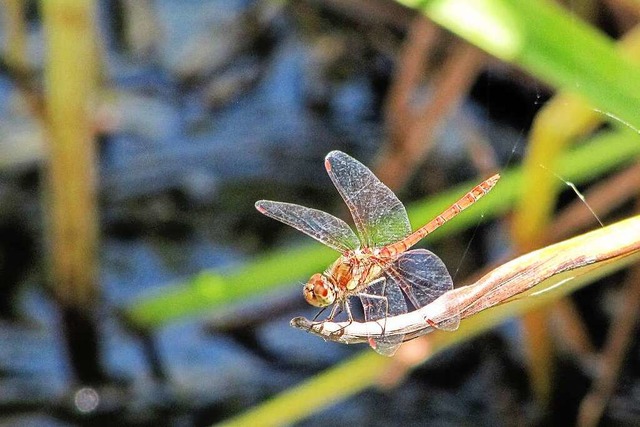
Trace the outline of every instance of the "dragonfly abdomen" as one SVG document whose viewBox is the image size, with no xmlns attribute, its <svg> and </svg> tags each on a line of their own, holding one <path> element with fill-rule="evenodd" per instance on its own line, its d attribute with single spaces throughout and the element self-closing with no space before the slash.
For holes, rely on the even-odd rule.
<svg viewBox="0 0 640 427">
<path fill-rule="evenodd" d="M 500 174 L 496 174 L 476 186 L 438 216 L 403 239 L 393 244 L 387 246 L 380 249 L 380 256 L 385 257 L 394 257 L 412 247 L 422 239 L 480 199 L 492 189 L 500 178 Z"/>
</svg>

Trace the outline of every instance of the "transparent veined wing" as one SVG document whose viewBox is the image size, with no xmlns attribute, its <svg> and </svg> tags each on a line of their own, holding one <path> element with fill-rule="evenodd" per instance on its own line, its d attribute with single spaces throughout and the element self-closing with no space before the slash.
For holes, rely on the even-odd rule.
<svg viewBox="0 0 640 427">
<path fill-rule="evenodd" d="M 411 226 L 404 206 L 392 191 L 377 178 L 366 166 L 343 152 L 337 151 L 332 151 L 325 157 L 325 166 L 329 175 L 348 207 L 352 216 L 363 245 L 369 247 L 380 247 L 400 240 L 411 233 Z"/>
<path fill-rule="evenodd" d="M 359 296 L 363 305 L 365 321 L 374 321 L 382 319 L 381 326 L 379 334 L 372 335 L 369 339 L 369 343 L 374 350 L 380 354 L 387 356 L 393 356 L 403 341 L 405 335 L 397 335 L 386 336 L 384 330 L 385 322 L 388 317 L 407 313 L 407 308 L 405 300 L 399 288 L 393 281 L 389 282 L 385 278 L 381 278 L 372 282 Z"/>
<path fill-rule="evenodd" d="M 392 263 L 386 267 L 385 272 L 389 281 L 395 281 L 415 308 L 424 307 L 446 292 L 453 289 L 453 281 L 444 263 L 433 253 L 425 249 L 417 249 L 403 253 Z M 455 315 L 434 325 L 438 328 L 446 330 L 457 330 L 460 320 L 458 315 Z"/>
<path fill-rule="evenodd" d="M 282 222 L 302 232 L 336 250 L 343 253 L 349 250 L 359 249 L 360 243 L 358 238 L 350 227 L 345 222 L 338 218 L 325 212 L 290 203 L 261 200 L 255 203 L 256 209 L 265 215 Z"/>
</svg>

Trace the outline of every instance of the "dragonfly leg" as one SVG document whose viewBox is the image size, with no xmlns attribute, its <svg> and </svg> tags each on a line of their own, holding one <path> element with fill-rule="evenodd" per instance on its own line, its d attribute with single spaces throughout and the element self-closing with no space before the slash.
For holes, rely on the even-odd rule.
<svg viewBox="0 0 640 427">
<path fill-rule="evenodd" d="M 348 300 L 346 300 L 341 304 L 336 304 L 334 307 L 340 306 L 340 308 L 344 307 L 344 309 L 347 313 L 348 321 L 346 324 L 330 334 L 333 336 L 341 336 L 346 328 L 347 327 L 352 324 L 354 320 Z M 327 320 L 331 320 L 329 317 Z"/>
<path fill-rule="evenodd" d="M 320 309 L 313 318 L 312 321 L 312 323 L 316 323 L 316 321 L 321 314 L 325 311 L 327 307 L 324 307 Z"/>
<path fill-rule="evenodd" d="M 378 323 L 381 327 L 381 335 L 384 335 L 386 331 L 386 321 L 389 315 L 389 302 L 387 297 L 383 295 L 378 295 L 362 293 L 359 295 L 361 295 L 368 299 L 372 299 L 380 301 L 384 306 L 385 311 L 384 316 L 377 319 L 369 319 L 376 322 L 381 319 L 384 318 L 383 324 L 381 325 Z M 368 307 L 364 307 L 365 311 L 369 308 Z M 383 286 L 383 293 L 384 291 L 384 284 Z"/>
<path fill-rule="evenodd" d="M 342 310 L 342 304 L 338 303 L 334 304 L 330 313 L 326 320 L 332 321 Z"/>
<path fill-rule="evenodd" d="M 353 317 L 349 303 L 348 299 L 347 301 L 346 299 L 344 302 L 344 307 L 348 317 L 349 323 L 350 325 L 353 321 Z"/>
<path fill-rule="evenodd" d="M 318 317 L 328 308 L 324 307 L 319 310 L 313 318 L 309 326 L 309 331 L 310 331 L 315 327 L 319 325 L 322 329 L 322 325 L 328 320 L 332 320 L 333 317 L 337 314 L 336 311 L 336 306 L 338 305 L 334 305 L 330 314 L 326 319 L 318 321 Z"/>
<path fill-rule="evenodd" d="M 342 304 L 336 302 L 333 306 L 331 311 L 329 315 L 326 319 L 318 321 L 318 317 L 328 308 L 324 307 L 319 310 L 313 318 L 310 324 L 309 329 L 310 330 L 316 326 L 322 327 L 323 324 L 328 321 L 332 321 L 342 310 Z M 346 310 L 348 314 L 349 318 L 349 325 L 353 320 L 350 309 L 346 304 L 347 309 Z M 344 327 L 334 333 L 340 334 Z"/>
</svg>

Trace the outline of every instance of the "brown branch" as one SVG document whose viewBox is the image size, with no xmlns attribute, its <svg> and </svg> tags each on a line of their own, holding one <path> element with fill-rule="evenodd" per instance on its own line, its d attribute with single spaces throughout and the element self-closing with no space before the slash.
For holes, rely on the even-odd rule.
<svg viewBox="0 0 640 427">
<path fill-rule="evenodd" d="M 620 310 L 614 317 L 600 363 L 601 370 L 591 385 L 591 389 L 582 401 L 578 413 L 577 425 L 584 427 L 597 426 L 615 389 L 622 365 L 630 347 L 634 332 L 640 313 L 638 309 L 638 301 L 640 301 L 640 267 L 636 266 L 627 280 L 622 293 Z"/>
<path fill-rule="evenodd" d="M 449 291 L 428 305 L 418 310 L 374 322 L 312 322 L 302 317 L 294 318 L 290 324 L 297 328 L 307 330 L 325 339 L 348 344 L 366 342 L 372 337 L 381 337 L 383 325 L 385 330 L 385 336 L 405 335 L 405 339 L 411 339 L 432 331 L 425 320 L 437 324 L 457 315 L 464 319 L 489 308 L 511 300 L 529 290 L 536 285 L 557 274 L 631 255 L 640 250 L 640 215 L 609 226 L 523 255 L 495 269 L 480 279 L 474 284 Z"/>
<path fill-rule="evenodd" d="M 577 425 L 584 427 L 594 427 L 598 425 L 615 390 L 620 371 L 633 339 L 635 328 L 640 315 L 638 308 L 638 301 L 640 301 L 640 266 L 635 266 L 627 278 L 622 292 L 620 308 L 615 314 L 608 332 L 607 340 L 601 355 L 601 360 L 599 365 L 601 368 L 592 384 L 589 392 L 582 401 L 578 412 Z M 639 167 L 635 166 L 627 171 L 632 171 Z M 640 201 L 635 204 L 640 208 Z M 637 183 L 634 191 L 637 193 Z"/>
<path fill-rule="evenodd" d="M 436 129 L 455 109 L 467 93 L 485 63 L 486 55 L 476 48 L 462 41 L 456 41 L 451 53 L 433 81 L 432 86 L 435 90 L 432 97 L 413 113 L 408 121 L 410 125 L 403 140 L 390 144 L 382 154 L 377 163 L 385 166 L 376 168 L 376 175 L 391 188 L 400 188 L 404 184 L 432 146 L 437 134 Z"/>
<path fill-rule="evenodd" d="M 438 40 L 440 32 L 439 27 L 420 15 L 412 23 L 398 58 L 393 80 L 388 91 L 388 95 L 384 109 L 389 143 L 391 147 L 400 146 L 402 141 L 406 138 L 408 129 L 414 117 L 411 105 L 413 96 L 417 90 L 418 86 L 424 75 L 429 52 L 433 49 Z"/>
</svg>

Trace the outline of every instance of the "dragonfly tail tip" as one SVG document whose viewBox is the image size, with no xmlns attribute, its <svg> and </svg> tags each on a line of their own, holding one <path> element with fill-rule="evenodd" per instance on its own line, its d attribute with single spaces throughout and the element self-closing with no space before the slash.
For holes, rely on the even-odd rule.
<svg viewBox="0 0 640 427">
<path fill-rule="evenodd" d="M 265 200 L 257 200 L 254 205 L 257 210 L 262 213 L 265 213 L 266 210 L 263 205 L 264 205 Z"/>
</svg>

